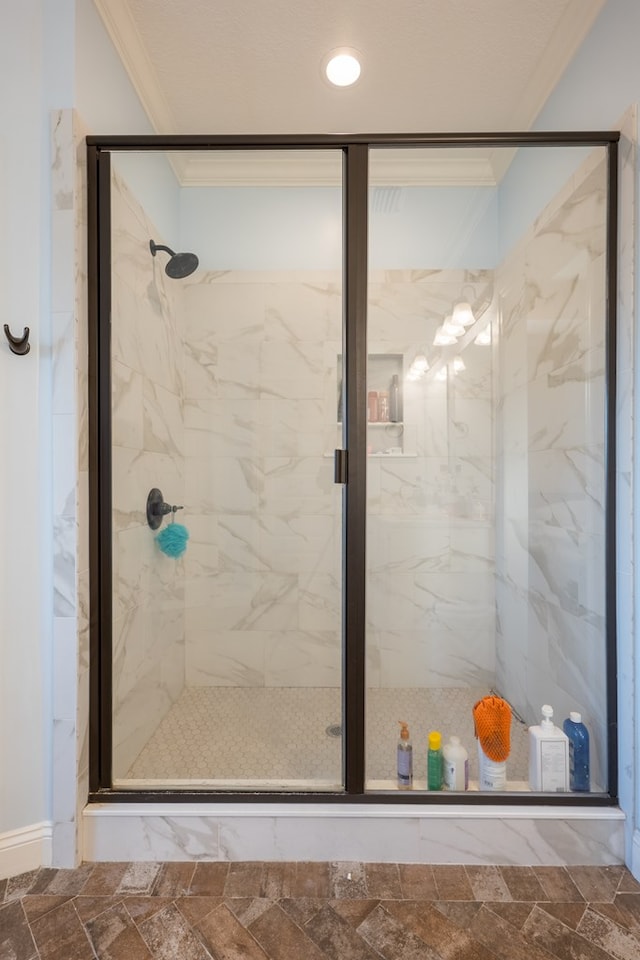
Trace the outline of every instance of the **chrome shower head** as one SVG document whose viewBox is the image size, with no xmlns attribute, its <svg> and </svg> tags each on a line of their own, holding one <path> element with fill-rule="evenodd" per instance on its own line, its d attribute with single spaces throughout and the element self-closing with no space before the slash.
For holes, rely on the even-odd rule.
<svg viewBox="0 0 640 960">
<path fill-rule="evenodd" d="M 170 258 L 165 267 L 165 271 L 168 276 L 174 279 L 179 279 L 187 277 L 195 271 L 199 264 L 198 258 L 195 254 L 186 252 L 182 253 L 176 253 L 167 246 L 156 243 L 150 239 L 150 249 L 153 256 L 155 257 L 158 250 L 164 251 L 170 254 Z"/>
</svg>

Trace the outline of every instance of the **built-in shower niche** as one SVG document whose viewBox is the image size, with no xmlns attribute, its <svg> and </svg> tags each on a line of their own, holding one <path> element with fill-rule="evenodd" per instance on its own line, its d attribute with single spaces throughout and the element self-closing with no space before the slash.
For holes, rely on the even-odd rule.
<svg viewBox="0 0 640 960">
<path fill-rule="evenodd" d="M 403 393 L 403 355 L 394 353 L 377 353 L 368 355 L 367 368 L 367 451 L 369 456 L 400 456 L 406 454 Z M 337 420 L 340 425 L 343 420 L 343 371 L 342 357 L 340 354 L 337 358 Z"/>
</svg>

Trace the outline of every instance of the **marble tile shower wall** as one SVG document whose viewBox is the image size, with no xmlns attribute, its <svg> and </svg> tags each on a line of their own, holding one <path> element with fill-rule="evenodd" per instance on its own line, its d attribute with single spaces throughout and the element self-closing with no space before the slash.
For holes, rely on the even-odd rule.
<svg viewBox="0 0 640 960">
<path fill-rule="evenodd" d="M 52 861 L 55 866 L 74 866 L 79 843 L 80 814 L 86 802 L 88 786 L 88 674 L 89 666 L 88 607 L 88 454 L 87 441 L 86 192 L 85 131 L 78 116 L 71 110 L 53 111 L 51 118 L 52 245 L 51 338 L 52 377 L 51 384 L 53 499 L 53 708 Z"/>
<path fill-rule="evenodd" d="M 496 571 L 498 684 L 528 723 L 537 720 L 542 703 L 551 703 L 560 719 L 571 710 L 579 710 L 592 731 L 592 777 L 602 785 L 606 749 L 604 517 L 604 253 L 605 182 L 602 154 L 597 154 L 544 213 L 498 272 L 501 314 L 497 357 L 500 391 L 497 420 L 498 450 L 497 501 L 504 506 L 497 519 Z"/>
<path fill-rule="evenodd" d="M 428 270 L 423 271 L 390 271 L 370 278 L 368 320 L 369 352 L 373 354 L 402 354 L 405 374 L 416 354 L 426 354 L 432 367 L 420 381 L 403 380 L 403 457 L 369 457 L 367 548 L 368 582 L 368 684 L 374 686 L 485 686 L 495 682 L 493 400 L 491 348 L 474 344 L 475 334 L 467 334 L 456 347 L 433 348 L 435 332 L 463 294 L 472 297 L 477 316 L 488 323 L 493 297 L 492 271 Z M 459 353 L 466 369 L 454 373 L 452 362 Z M 446 367 L 446 380 L 438 379 Z"/>
<path fill-rule="evenodd" d="M 341 681 L 340 604 L 341 491 L 333 482 L 332 450 L 341 443 L 336 418 L 342 306 L 339 279 L 325 273 L 202 273 L 185 285 L 186 335 L 185 458 L 187 507 L 192 536 L 186 560 L 186 680 L 189 685 L 339 686 Z M 403 455 L 369 459 L 368 596 L 368 684 L 386 686 L 476 685 L 494 682 L 493 496 L 493 421 L 491 350 L 471 344 L 464 354 L 467 370 L 444 383 L 431 376 L 405 390 Z M 435 330 L 470 279 L 485 308 L 492 298 L 492 275 L 450 271 L 389 271 L 370 278 L 369 353 L 403 355 L 405 370 L 415 355 L 431 345 Z"/>
<path fill-rule="evenodd" d="M 341 488 L 334 484 L 332 451 L 336 445 L 336 359 L 341 350 L 341 298 L 338 278 L 327 274 L 202 273 L 185 287 L 186 310 L 185 383 L 186 500 L 192 537 L 186 561 L 186 672 L 188 685 L 336 686 L 340 684 L 340 536 Z"/>
<path fill-rule="evenodd" d="M 159 487 L 168 503 L 183 504 L 185 491 L 183 407 L 184 385 L 182 288 L 164 274 L 164 258 L 151 256 L 148 240 L 164 241 L 116 170 L 112 184 L 112 245 L 113 307 L 112 311 L 113 601 L 113 633 L 114 777 L 122 777 L 184 687 L 184 563 L 162 554 L 147 523 L 145 509 L 149 489 Z"/>
</svg>

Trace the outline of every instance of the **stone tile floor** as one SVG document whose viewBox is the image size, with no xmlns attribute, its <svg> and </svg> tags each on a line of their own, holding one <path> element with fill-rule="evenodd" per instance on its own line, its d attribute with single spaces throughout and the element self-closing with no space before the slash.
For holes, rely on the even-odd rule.
<svg viewBox="0 0 640 960">
<path fill-rule="evenodd" d="M 640 886 L 624 867 L 543 867 L 336 863 L 152 863 L 86 863 L 73 870 L 42 869 L 0 882 L 0 960 L 242 960 L 470 960 L 608 960 L 640 960 Z"/>
</svg>

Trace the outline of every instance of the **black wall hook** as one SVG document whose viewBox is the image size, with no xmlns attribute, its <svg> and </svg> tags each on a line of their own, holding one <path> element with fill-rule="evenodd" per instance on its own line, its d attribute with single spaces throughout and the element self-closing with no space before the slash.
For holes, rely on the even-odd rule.
<svg viewBox="0 0 640 960">
<path fill-rule="evenodd" d="M 11 352 L 17 355 L 25 355 L 30 351 L 29 336 L 29 327 L 25 327 L 22 337 L 15 337 L 11 334 L 10 329 L 8 324 L 4 324 L 4 332 L 8 341 Z"/>
</svg>

